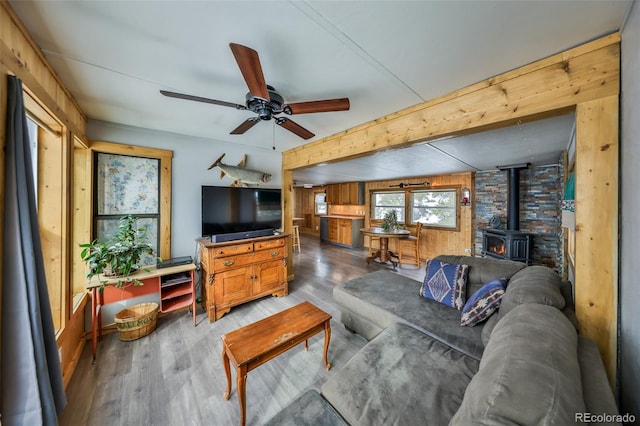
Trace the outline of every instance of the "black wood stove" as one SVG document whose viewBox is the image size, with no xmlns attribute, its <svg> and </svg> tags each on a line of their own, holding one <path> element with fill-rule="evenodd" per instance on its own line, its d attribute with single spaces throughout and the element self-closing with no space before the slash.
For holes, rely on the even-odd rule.
<svg viewBox="0 0 640 426">
<path fill-rule="evenodd" d="M 499 169 L 508 171 L 508 194 L 507 229 L 483 229 L 482 256 L 525 262 L 530 265 L 533 239 L 533 235 L 519 231 L 519 170 L 525 168 L 529 165 L 527 164 L 499 167 Z"/>
</svg>

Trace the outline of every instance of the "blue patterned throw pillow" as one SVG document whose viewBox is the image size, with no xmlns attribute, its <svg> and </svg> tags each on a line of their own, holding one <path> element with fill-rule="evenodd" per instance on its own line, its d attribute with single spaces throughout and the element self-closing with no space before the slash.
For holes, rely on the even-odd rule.
<svg viewBox="0 0 640 426">
<path fill-rule="evenodd" d="M 426 267 L 426 276 L 420 291 L 420 296 L 427 298 L 460 310 L 463 308 L 465 301 L 467 274 L 468 276 L 468 265 L 454 264 L 450 264 L 435 260 L 428 260 Z"/>
<path fill-rule="evenodd" d="M 505 292 L 505 288 L 507 280 L 506 278 L 499 278 L 491 281 L 483 285 L 477 292 L 472 295 L 466 303 L 462 311 L 461 322 L 461 326 L 473 326 L 485 320 L 499 308 L 503 296 Z"/>
</svg>

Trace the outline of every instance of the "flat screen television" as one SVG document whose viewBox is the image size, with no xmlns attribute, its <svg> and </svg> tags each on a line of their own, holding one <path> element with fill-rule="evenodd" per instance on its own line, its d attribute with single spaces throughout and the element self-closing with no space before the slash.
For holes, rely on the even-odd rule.
<svg viewBox="0 0 640 426">
<path fill-rule="evenodd" d="M 273 230 L 281 228 L 281 189 L 270 189 L 254 188 L 207 186 L 202 185 L 202 236 L 208 236 L 266 230 Z"/>
</svg>

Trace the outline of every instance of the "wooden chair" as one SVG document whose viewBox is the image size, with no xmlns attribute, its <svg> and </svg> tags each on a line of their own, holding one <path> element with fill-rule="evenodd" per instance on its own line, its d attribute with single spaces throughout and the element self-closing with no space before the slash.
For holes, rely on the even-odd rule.
<svg viewBox="0 0 640 426">
<path fill-rule="evenodd" d="M 380 238 L 371 236 L 370 238 L 369 236 L 369 250 L 371 255 L 374 255 L 380 248 Z M 377 248 L 374 247 L 374 243 L 377 243 Z"/>
<path fill-rule="evenodd" d="M 398 253 L 399 263 L 402 267 L 403 259 L 403 249 L 410 249 L 412 254 L 415 258 L 415 263 L 419 269 L 421 265 L 420 254 L 420 242 L 421 232 L 423 224 L 421 222 L 417 222 L 416 227 L 416 232 L 415 236 L 410 236 L 406 238 L 398 239 Z"/>
<path fill-rule="evenodd" d="M 293 247 L 292 251 L 295 251 L 297 247 L 297 251 L 300 252 L 301 250 L 300 246 L 300 242 L 299 225 L 294 225 L 293 228 L 292 243 Z"/>
</svg>

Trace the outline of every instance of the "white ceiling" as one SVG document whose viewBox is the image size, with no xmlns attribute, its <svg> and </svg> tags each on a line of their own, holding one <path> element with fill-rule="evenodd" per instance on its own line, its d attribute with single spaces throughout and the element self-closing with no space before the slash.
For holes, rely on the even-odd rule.
<svg viewBox="0 0 640 426">
<path fill-rule="evenodd" d="M 10 0 L 12 6 L 90 120 L 98 120 L 228 142 L 264 149 L 274 144 L 282 152 L 307 142 L 271 122 L 261 122 L 243 135 L 229 135 L 230 131 L 254 113 L 225 107 L 164 97 L 158 91 L 162 89 L 242 104 L 248 90 L 228 45 L 232 41 L 257 50 L 267 83 L 277 88 L 288 103 L 348 96 L 352 104 L 349 111 L 296 115 L 290 118 L 316 134 L 313 141 L 425 101 L 564 50 L 619 29 L 633 0 L 569 1 L 317 1 L 39 1 Z M 501 130 L 376 154 L 370 157 L 294 172 L 294 178 L 299 184 L 381 179 L 488 169 L 496 166 L 529 161 L 535 164 L 555 162 L 569 140 L 573 119 L 571 115 Z"/>
</svg>

